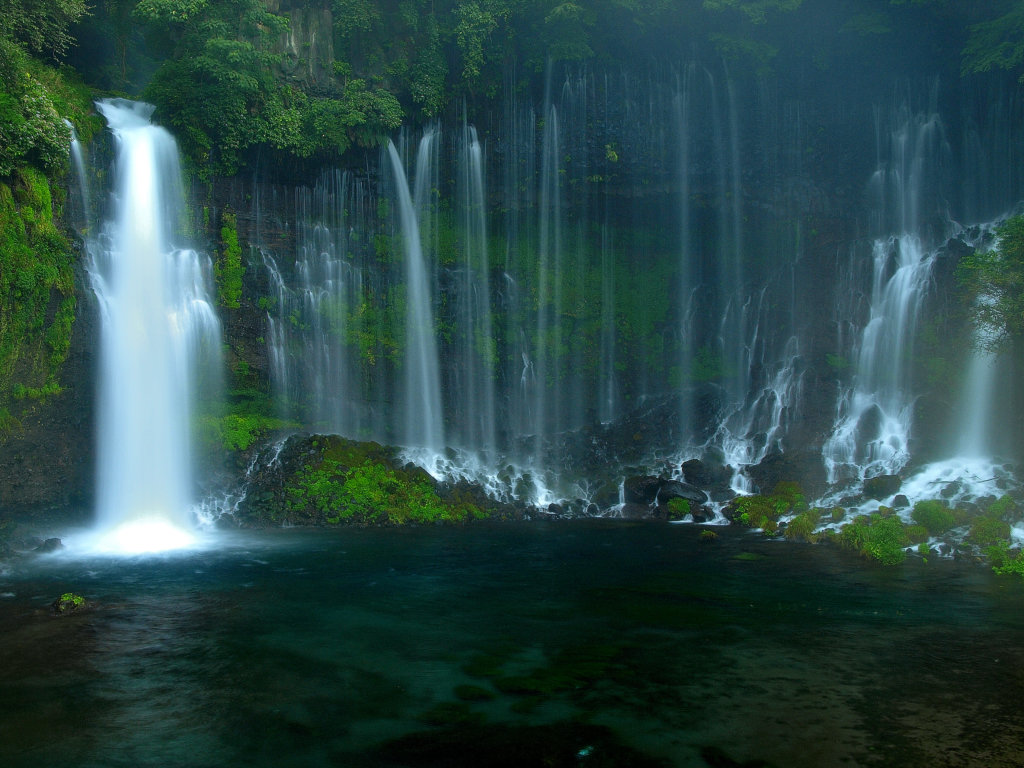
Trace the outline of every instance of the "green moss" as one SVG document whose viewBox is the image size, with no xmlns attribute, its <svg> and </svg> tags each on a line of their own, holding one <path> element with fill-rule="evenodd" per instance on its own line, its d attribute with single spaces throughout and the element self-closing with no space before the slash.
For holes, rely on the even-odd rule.
<svg viewBox="0 0 1024 768">
<path fill-rule="evenodd" d="M 755 528 L 761 529 L 770 534 L 778 532 L 778 518 L 790 512 L 793 508 L 790 498 L 786 495 L 781 496 L 769 495 L 753 495 L 738 497 L 734 503 L 736 518 L 743 524 Z"/>
<path fill-rule="evenodd" d="M 384 456 L 363 444 L 329 437 L 321 446 L 319 458 L 312 460 L 290 479 L 285 488 L 285 510 L 294 522 L 315 522 L 320 520 L 332 525 L 347 522 L 365 525 L 391 525 L 443 523 L 460 523 L 488 516 L 484 510 L 467 500 L 445 501 L 438 496 L 431 478 L 421 470 L 400 469 L 390 465 Z"/>
<path fill-rule="evenodd" d="M 909 542 L 913 544 L 919 544 L 927 541 L 930 537 L 928 530 L 924 525 L 918 524 L 905 526 L 905 529 Z"/>
<path fill-rule="evenodd" d="M 821 509 L 814 508 L 801 513 L 789 521 L 784 531 L 785 537 L 790 540 L 813 542 L 817 540 L 817 536 L 814 532 L 815 528 L 819 525 L 821 518 Z"/>
<path fill-rule="evenodd" d="M 685 499 L 676 497 L 669 500 L 666 506 L 668 510 L 670 520 L 681 520 L 691 513 L 690 502 Z"/>
<path fill-rule="evenodd" d="M 989 505 L 985 511 L 985 515 L 996 518 L 1004 518 L 1017 513 L 1019 508 L 1015 500 L 1010 495 L 1004 495 Z"/>
<path fill-rule="evenodd" d="M 986 554 L 994 569 L 997 574 L 1018 574 L 1024 578 L 1024 553 L 1020 550 L 1011 550 L 1008 542 L 1003 541 L 986 548 Z"/>
<path fill-rule="evenodd" d="M 242 281 L 245 271 L 245 267 L 242 262 L 242 251 L 238 239 L 236 215 L 229 211 L 225 211 L 222 216 L 221 239 L 221 249 L 214 267 L 214 271 L 218 294 L 218 303 L 225 308 L 239 308 L 242 292 Z"/>
<path fill-rule="evenodd" d="M 55 226 L 56 206 L 49 182 L 43 172 L 24 166 L 15 173 L 9 184 L 0 184 L 0 407 L 11 408 L 14 401 L 37 400 L 60 394 L 58 375 L 70 349 L 71 335 L 75 312 L 74 282 L 70 244 Z"/>
<path fill-rule="evenodd" d="M 1009 539 L 1012 528 L 1008 522 L 990 517 L 983 516 L 975 519 L 971 526 L 967 539 L 972 544 L 983 547 L 994 545 Z"/>
<path fill-rule="evenodd" d="M 887 565 L 897 564 L 905 559 L 905 547 L 909 546 L 910 541 L 902 523 L 897 517 L 875 517 L 859 516 L 850 524 L 842 528 L 839 539 L 842 545 L 858 552 L 864 556 Z"/>
<path fill-rule="evenodd" d="M 926 527 L 929 533 L 934 536 L 944 533 L 954 526 L 956 521 L 953 513 L 944 501 L 938 500 L 923 500 L 915 503 L 911 516 L 915 522 Z"/>
</svg>

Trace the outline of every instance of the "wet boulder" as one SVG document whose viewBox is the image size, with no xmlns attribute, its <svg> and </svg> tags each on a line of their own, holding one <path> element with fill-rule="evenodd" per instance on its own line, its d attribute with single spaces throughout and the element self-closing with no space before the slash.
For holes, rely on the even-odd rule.
<svg viewBox="0 0 1024 768">
<path fill-rule="evenodd" d="M 618 512 L 618 517 L 622 519 L 633 520 L 640 520 L 657 519 L 654 509 L 647 504 L 643 504 L 630 502 L 626 502 Z"/>
<path fill-rule="evenodd" d="M 656 499 L 659 504 L 668 504 L 670 500 L 676 498 L 683 499 L 693 504 L 700 505 L 708 501 L 708 494 L 693 485 L 675 480 L 663 482 L 657 492 Z"/>
<path fill-rule="evenodd" d="M 691 459 L 680 465 L 685 483 L 702 488 L 706 488 L 722 486 L 728 486 L 733 472 L 732 468 L 723 464 L 700 459 Z"/>
<path fill-rule="evenodd" d="M 627 503 L 648 505 L 654 503 L 658 495 L 662 482 L 659 478 L 652 476 L 634 476 L 626 478 L 624 485 L 624 496 Z"/>
<path fill-rule="evenodd" d="M 828 486 L 824 464 L 820 452 L 809 450 L 796 450 L 771 454 L 758 464 L 744 467 L 743 472 L 750 477 L 759 493 L 770 493 L 781 482 L 797 482 L 809 497 L 817 497 L 823 494 Z"/>
<path fill-rule="evenodd" d="M 901 487 L 901 478 L 895 474 L 882 474 L 864 480 L 862 491 L 865 497 L 877 500 L 883 500 L 897 493 Z"/>
</svg>

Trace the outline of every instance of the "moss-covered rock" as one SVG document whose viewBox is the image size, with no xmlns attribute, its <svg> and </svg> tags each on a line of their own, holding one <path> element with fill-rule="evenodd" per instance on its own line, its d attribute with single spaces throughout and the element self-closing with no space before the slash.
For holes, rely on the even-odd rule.
<svg viewBox="0 0 1024 768">
<path fill-rule="evenodd" d="M 58 597 L 51 605 L 51 609 L 55 615 L 66 615 L 86 609 L 89 605 L 85 598 L 75 593 L 67 592 Z"/>
<path fill-rule="evenodd" d="M 868 558 L 876 560 L 886 565 L 892 565 L 902 562 L 906 555 L 905 549 L 911 543 L 903 524 L 898 517 L 883 517 L 879 515 L 861 515 L 840 530 L 839 541 L 842 546 L 856 551 Z"/>
<path fill-rule="evenodd" d="M 911 516 L 915 522 L 925 527 L 931 535 L 935 536 L 947 531 L 955 525 L 956 521 L 954 514 L 945 502 L 940 500 L 922 500 L 914 504 Z"/>
<path fill-rule="evenodd" d="M 269 450 L 264 465 L 257 459 L 246 499 L 240 504 L 236 518 L 241 525 L 252 526 L 283 524 L 300 525 L 328 525 L 349 524 L 379 526 L 414 524 L 461 523 L 488 518 L 507 518 L 517 516 L 514 508 L 490 500 L 482 492 L 463 482 L 453 486 L 436 482 L 423 468 L 400 462 L 397 449 L 370 442 L 359 442 L 332 435 L 295 435 L 287 439 L 282 447 Z"/>
</svg>

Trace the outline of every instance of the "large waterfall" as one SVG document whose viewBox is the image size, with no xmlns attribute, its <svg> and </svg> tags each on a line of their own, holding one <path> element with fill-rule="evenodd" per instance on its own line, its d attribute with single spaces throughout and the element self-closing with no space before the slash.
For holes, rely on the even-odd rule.
<svg viewBox="0 0 1024 768">
<path fill-rule="evenodd" d="M 210 261 L 193 250 L 183 248 L 184 204 L 176 144 L 168 132 L 149 123 L 152 107 L 114 99 L 98 104 L 117 142 L 115 181 L 110 215 L 98 237 L 89 241 L 90 275 L 99 306 L 102 325 L 98 445 L 97 524 L 103 549 L 118 551 L 152 551 L 178 546 L 190 540 L 193 528 L 193 478 L 190 447 L 194 393 L 209 363 L 219 364 L 220 326 L 209 295 Z M 204 380 L 211 385 L 216 379 L 212 373 Z"/>
<path fill-rule="evenodd" d="M 307 426 L 406 446 L 436 473 L 469 474 L 500 493 L 530 500 L 588 499 L 624 465 L 679 472 L 680 461 L 697 457 L 732 468 L 734 491 L 764 490 L 744 468 L 796 450 L 837 500 L 874 474 L 904 472 L 915 450 L 915 411 L 930 386 L 920 375 L 919 320 L 934 296 L 935 265 L 949 242 L 967 238 L 964 217 L 990 215 L 1000 203 L 980 191 L 966 164 L 979 163 L 994 177 L 1000 169 L 982 150 L 986 128 L 974 122 L 950 131 L 935 90 L 880 95 L 883 106 L 852 115 L 840 95 L 816 112 L 769 80 L 740 77 L 726 65 L 691 62 L 675 69 L 642 72 L 549 71 L 543 99 L 510 88 L 486 131 L 468 124 L 404 131 L 367 171 L 325 171 L 307 187 L 261 191 L 253 197 L 254 241 L 266 266 L 269 368 L 282 411 Z M 841 124 L 852 138 L 840 157 L 818 142 L 824 125 Z M 270 211 L 292 211 L 294 242 L 264 230 Z M 834 195 L 818 184 L 842 168 L 846 185 Z M 977 384 L 994 369 L 977 361 Z M 1006 133 L 1005 116 L 990 129 Z M 261 193 L 277 196 L 265 209 Z"/>
</svg>

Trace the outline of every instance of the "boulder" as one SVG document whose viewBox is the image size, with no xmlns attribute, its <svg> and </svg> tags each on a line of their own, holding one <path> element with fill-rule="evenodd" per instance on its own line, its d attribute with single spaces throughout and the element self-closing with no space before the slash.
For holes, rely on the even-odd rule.
<svg viewBox="0 0 1024 768">
<path fill-rule="evenodd" d="M 706 503 L 709 497 L 705 492 L 692 485 L 678 481 L 671 480 L 663 482 L 657 492 L 656 499 L 659 504 L 667 504 L 672 498 L 681 498 L 698 505 Z"/>
<path fill-rule="evenodd" d="M 629 520 L 643 520 L 655 517 L 654 512 L 649 505 L 630 502 L 626 502 L 618 512 L 618 517 Z"/>
<path fill-rule="evenodd" d="M 732 476 L 733 470 L 729 466 L 700 459 L 692 459 L 684 462 L 681 466 L 683 477 L 686 483 L 703 488 L 719 486 L 728 486 Z"/>
<path fill-rule="evenodd" d="M 624 483 L 624 495 L 626 503 L 649 505 L 655 502 L 662 482 L 659 478 L 652 476 L 633 476 L 626 479 Z"/>
<path fill-rule="evenodd" d="M 786 481 L 799 483 L 807 498 L 820 497 L 828 487 L 824 463 L 820 452 L 809 450 L 796 450 L 770 454 L 760 464 L 744 467 L 743 471 L 750 477 L 759 493 L 770 494 L 779 482 Z"/>
<path fill-rule="evenodd" d="M 881 501 L 897 493 L 901 487 L 901 478 L 895 474 L 884 474 L 865 479 L 862 491 L 865 497 Z"/>
</svg>

